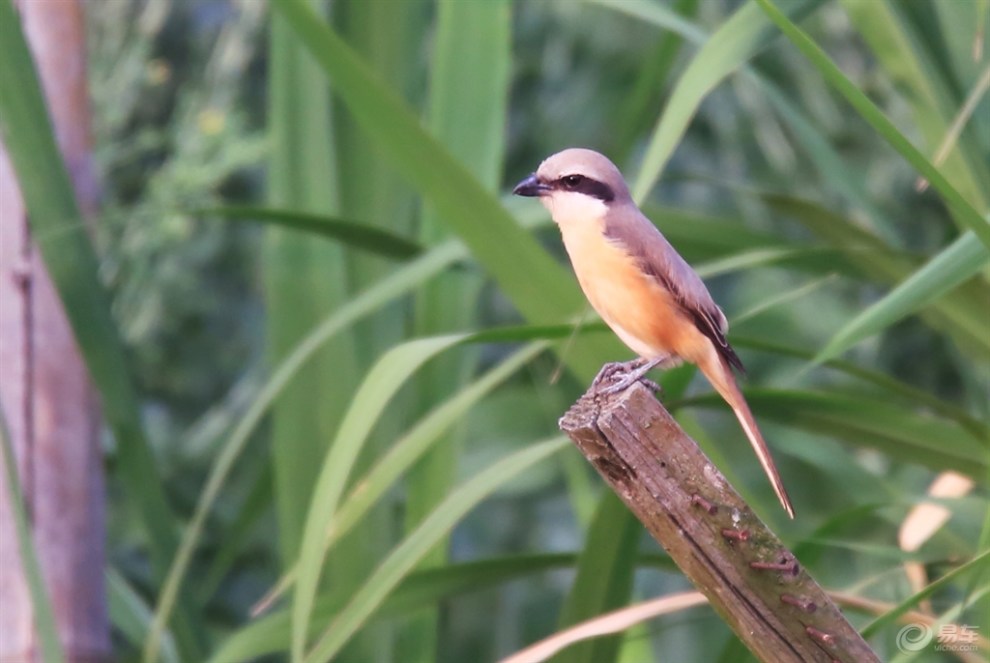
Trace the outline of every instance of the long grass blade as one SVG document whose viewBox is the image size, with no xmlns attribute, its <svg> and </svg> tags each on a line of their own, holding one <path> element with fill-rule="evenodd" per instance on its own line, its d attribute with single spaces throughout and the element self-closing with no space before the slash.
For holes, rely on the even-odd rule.
<svg viewBox="0 0 990 663">
<path fill-rule="evenodd" d="M 464 340 L 465 334 L 452 334 L 445 336 L 414 340 L 395 347 L 379 359 L 362 382 L 345 414 L 320 470 L 305 521 L 298 565 L 298 579 L 294 595 L 292 653 L 294 659 L 301 659 L 325 558 L 325 533 L 327 524 L 337 509 L 355 463 L 367 437 L 393 395 L 418 368 L 435 356 Z"/>
<path fill-rule="evenodd" d="M 520 350 L 430 412 L 395 443 L 383 457 L 361 478 L 354 482 L 354 487 L 327 525 L 324 554 L 342 537 L 350 531 L 393 485 L 395 481 L 433 447 L 437 442 L 464 414 L 473 405 L 548 346 L 545 341 L 536 341 Z M 265 605 L 273 601 L 294 583 L 298 568 L 295 564 L 276 584 L 255 611 L 263 610 Z"/>
<path fill-rule="evenodd" d="M 331 103 L 328 82 L 282 16 L 273 13 L 271 31 L 268 131 L 272 145 L 266 194 L 268 205 L 319 214 L 340 215 L 342 208 L 341 168 L 336 158 L 335 136 L 331 131 Z M 275 505 L 280 535 L 277 542 L 283 562 L 297 557 L 306 508 L 327 443 L 360 376 L 357 337 L 348 329 L 320 346 L 272 408 L 272 453 Z M 347 254 L 341 246 L 320 241 L 275 225 L 266 229 L 262 257 L 265 302 L 266 353 L 271 363 L 279 363 L 314 326 L 348 301 L 349 290 Z M 302 0 L 313 14 L 324 4 L 313 0 Z"/>
<path fill-rule="evenodd" d="M 376 571 L 338 614 L 306 657 L 306 663 L 330 661 L 351 636 L 360 629 L 393 589 L 412 569 L 421 557 L 431 549 L 439 538 L 447 534 L 463 516 L 502 485 L 534 465 L 567 447 L 569 443 L 568 439 L 559 437 L 548 441 L 536 444 L 510 455 L 470 479 L 452 492 L 382 563 Z"/>
<path fill-rule="evenodd" d="M 973 233 L 967 232 L 940 252 L 920 269 L 901 282 L 897 287 L 844 325 L 828 342 L 815 359 L 816 363 L 836 357 L 863 340 L 882 331 L 899 320 L 938 300 L 964 282 L 978 274 L 990 261 L 990 253 L 985 245 L 981 243 Z"/>
<path fill-rule="evenodd" d="M 990 248 L 990 223 L 959 192 L 951 183 L 893 124 L 841 71 L 816 43 L 812 40 L 769 0 L 755 0 L 766 14 L 815 67 L 828 83 L 838 90 L 866 121 L 923 176 L 930 181 L 934 189 L 938 191 L 960 225 L 973 231 L 984 245 Z"/>
<path fill-rule="evenodd" d="M 918 592 L 904 600 L 894 608 L 879 617 L 862 629 L 861 633 L 866 637 L 893 623 L 901 616 L 935 593 L 971 574 L 985 573 L 990 565 L 990 551 L 986 551 L 947 573 Z"/>
<path fill-rule="evenodd" d="M 462 594 L 475 592 L 535 574 L 574 567 L 578 556 L 570 553 L 554 554 L 518 555 L 461 563 L 452 563 L 441 567 L 417 571 L 405 577 L 387 597 L 375 614 L 379 618 L 401 616 L 406 612 Z M 224 642 L 210 660 L 210 663 L 233 663 L 252 659 L 287 649 L 289 641 L 289 611 L 283 609 L 261 618 L 237 632 Z M 317 602 L 313 627 L 331 620 L 344 605 L 337 596 L 324 593 Z M 673 563 L 664 555 L 649 554 L 637 556 L 636 565 L 641 568 L 674 569 Z"/>
<path fill-rule="evenodd" d="M 389 258 L 410 259 L 421 254 L 424 248 L 416 242 L 397 234 L 366 224 L 329 217 L 325 215 L 292 210 L 263 207 L 237 206 L 228 206 L 196 210 L 197 214 L 205 216 L 215 216 L 231 220 L 260 222 L 322 236 L 339 241 L 347 246 L 364 250 Z"/>
<path fill-rule="evenodd" d="M 926 42 L 914 34 L 902 10 L 887 0 L 843 0 L 842 4 L 855 27 L 870 47 L 889 78 L 912 109 L 916 126 L 929 148 L 933 160 L 944 175 L 975 208 L 986 211 L 987 207 L 986 187 L 978 185 L 980 181 L 986 182 L 990 175 L 968 147 L 955 143 L 942 159 L 938 159 L 935 148 L 950 131 L 954 96 L 950 82 L 945 79 L 946 74 L 926 51 Z"/>
<path fill-rule="evenodd" d="M 838 359 L 824 360 L 823 365 L 877 386 L 890 396 L 905 400 L 920 408 L 926 408 L 944 417 L 952 419 L 978 438 L 990 438 L 990 428 L 961 407 L 953 403 L 943 400 L 927 391 L 908 384 L 879 371 L 867 368 L 857 363 Z M 732 342 L 734 346 L 756 349 L 779 355 L 798 358 L 811 362 L 815 356 L 814 352 L 769 340 L 765 338 L 743 337 L 732 335 Z M 740 317 L 735 317 L 733 323 L 738 321 Z"/>
<path fill-rule="evenodd" d="M 139 648 L 147 640 L 148 632 L 154 616 L 153 609 L 126 577 L 116 569 L 111 567 L 106 572 L 108 603 L 110 620 L 113 627 L 132 648 Z M 164 663 L 178 663 L 180 660 L 173 635 L 169 632 L 164 635 L 161 646 L 161 657 Z"/>
<path fill-rule="evenodd" d="M 214 463 L 161 591 L 155 613 L 155 622 L 161 630 L 173 608 L 180 588 L 185 580 L 192 557 L 200 542 L 207 517 L 215 504 L 235 463 L 242 453 L 250 437 L 275 400 L 316 352 L 330 339 L 356 321 L 410 290 L 459 259 L 466 257 L 466 250 L 458 243 L 452 241 L 434 249 L 370 288 L 327 317 L 308 334 L 279 364 L 229 436 Z"/>
<path fill-rule="evenodd" d="M 639 201 L 644 200 L 659 178 L 665 166 L 679 143 L 702 101 L 726 76 L 736 70 L 767 44 L 771 26 L 754 5 L 748 2 L 720 26 L 698 52 L 680 77 L 650 139 L 639 173 L 631 188 L 634 198 Z M 786 2 L 790 14 L 805 14 L 821 4 L 819 0 Z M 686 37 L 691 33 L 681 31 Z"/>
</svg>

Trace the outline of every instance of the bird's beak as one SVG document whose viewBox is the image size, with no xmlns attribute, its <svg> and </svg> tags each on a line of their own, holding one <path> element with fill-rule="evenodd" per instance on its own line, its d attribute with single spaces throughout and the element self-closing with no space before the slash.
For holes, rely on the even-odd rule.
<svg viewBox="0 0 990 663">
<path fill-rule="evenodd" d="M 513 194 L 521 196 L 532 197 L 542 196 L 550 190 L 549 186 L 540 182 L 535 173 L 530 175 L 517 184 L 513 190 Z"/>
</svg>

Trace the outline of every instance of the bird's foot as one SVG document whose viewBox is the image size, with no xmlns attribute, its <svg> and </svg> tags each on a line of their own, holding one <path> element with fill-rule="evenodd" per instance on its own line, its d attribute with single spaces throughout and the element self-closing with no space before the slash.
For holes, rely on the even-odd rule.
<svg viewBox="0 0 990 663">
<path fill-rule="evenodd" d="M 603 365 L 599 372 L 594 379 L 591 386 L 597 389 L 608 385 L 619 379 L 625 374 L 642 366 L 645 360 L 638 358 L 625 362 L 609 362 Z"/>
<path fill-rule="evenodd" d="M 658 393 L 662 391 L 658 384 L 644 377 L 647 372 L 663 362 L 665 358 L 650 360 L 640 358 L 625 362 L 611 362 L 604 365 L 592 383 L 591 390 L 597 395 L 604 395 L 613 394 L 625 390 L 636 382 L 640 382 L 654 393 Z"/>
</svg>

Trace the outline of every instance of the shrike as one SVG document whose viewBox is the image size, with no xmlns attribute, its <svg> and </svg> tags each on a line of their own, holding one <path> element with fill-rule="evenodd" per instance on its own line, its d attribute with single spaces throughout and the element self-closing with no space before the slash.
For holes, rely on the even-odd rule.
<svg viewBox="0 0 990 663">
<path fill-rule="evenodd" d="M 686 361 L 696 364 L 735 413 L 785 511 L 793 518 L 794 510 L 766 444 L 731 370 L 744 370 L 740 360 L 726 339 L 727 321 L 700 278 L 635 204 L 619 170 L 608 158 L 592 150 L 572 148 L 546 158 L 536 172 L 515 186 L 514 194 L 539 198 L 561 230 L 563 241 L 578 280 L 588 300 L 605 322 L 641 358 L 624 364 L 607 365 L 596 379 L 595 387 L 606 393 L 625 389 L 656 367 L 669 368 Z"/>
</svg>

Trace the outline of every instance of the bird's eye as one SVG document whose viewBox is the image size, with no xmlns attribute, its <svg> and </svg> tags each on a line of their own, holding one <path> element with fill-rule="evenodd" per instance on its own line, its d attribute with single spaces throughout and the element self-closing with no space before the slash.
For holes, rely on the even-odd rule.
<svg viewBox="0 0 990 663">
<path fill-rule="evenodd" d="M 573 174 L 562 177 L 561 180 L 566 188 L 570 189 L 574 189 L 584 180 L 584 176 Z"/>
</svg>

